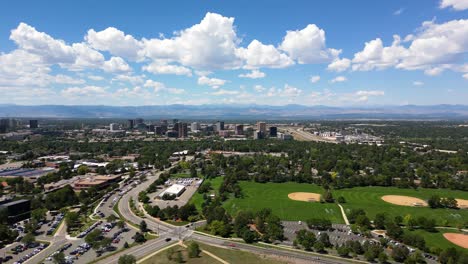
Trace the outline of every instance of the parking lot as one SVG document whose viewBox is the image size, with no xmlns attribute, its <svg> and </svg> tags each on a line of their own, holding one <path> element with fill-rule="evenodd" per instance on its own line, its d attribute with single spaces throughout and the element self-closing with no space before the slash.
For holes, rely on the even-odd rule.
<svg viewBox="0 0 468 264">
<path fill-rule="evenodd" d="M 317 236 L 324 232 L 328 233 L 330 241 L 333 245 L 339 244 L 338 245 L 344 244 L 346 241 L 351 240 L 363 242 L 367 239 L 359 235 L 353 234 L 348 226 L 341 224 L 332 224 L 333 230 L 329 231 L 321 231 L 313 229 L 308 229 L 306 222 L 294 221 L 284 221 L 282 222 L 284 229 L 284 235 L 288 240 L 283 243 L 285 244 L 292 245 L 298 231 L 304 229 L 311 231 Z"/>
<path fill-rule="evenodd" d="M 110 227 L 109 223 L 105 222 L 100 223 L 94 228 L 96 229 L 103 230 L 103 235 L 112 239 L 111 246 L 106 249 L 102 250 L 95 250 L 90 247 L 85 241 L 84 237 L 72 240 L 67 243 L 57 251 L 48 256 L 44 262 L 45 263 L 53 263 L 52 255 L 60 253 L 58 252 L 63 252 L 65 256 L 68 263 L 87 263 L 91 262 L 97 258 L 111 253 L 113 251 L 123 248 L 126 241 L 130 245 L 135 241 L 131 238 L 136 234 L 137 230 L 127 226 L 123 229 L 120 229 L 116 226 Z"/>
<path fill-rule="evenodd" d="M 196 178 L 182 178 L 178 179 L 169 179 L 166 185 L 171 185 L 177 183 L 185 186 L 185 191 L 178 197 L 174 200 L 165 200 L 159 199 L 158 195 L 162 193 L 166 188 L 159 189 L 154 193 L 149 194 L 151 204 L 156 205 L 162 209 L 168 207 L 168 206 L 172 207 L 172 206 L 176 205 L 180 207 L 186 204 L 197 190 L 201 183 L 200 179 Z"/>
</svg>

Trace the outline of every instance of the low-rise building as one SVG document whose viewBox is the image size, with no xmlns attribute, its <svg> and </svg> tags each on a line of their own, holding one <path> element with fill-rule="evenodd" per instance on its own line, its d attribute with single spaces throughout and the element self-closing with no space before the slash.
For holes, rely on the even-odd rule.
<svg viewBox="0 0 468 264">
<path fill-rule="evenodd" d="M 78 190 L 88 189 L 92 187 L 94 187 L 98 189 L 102 189 L 107 187 L 108 186 L 113 183 L 115 183 L 121 180 L 121 176 L 119 175 L 106 175 L 108 176 L 100 175 L 90 175 L 89 177 L 83 178 L 78 180 L 73 183 L 73 189 Z"/>
</svg>

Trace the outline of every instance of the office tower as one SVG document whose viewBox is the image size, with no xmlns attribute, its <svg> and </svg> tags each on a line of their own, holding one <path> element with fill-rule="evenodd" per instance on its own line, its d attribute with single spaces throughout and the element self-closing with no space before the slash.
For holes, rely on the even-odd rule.
<svg viewBox="0 0 468 264">
<path fill-rule="evenodd" d="M 235 134 L 238 135 L 243 135 L 244 127 L 242 124 L 238 124 L 237 126 L 236 124 L 235 130 Z"/>
<path fill-rule="evenodd" d="M 9 128 L 9 119 L 0 119 L 0 133 L 6 133 Z"/>
<path fill-rule="evenodd" d="M 184 138 L 188 136 L 187 125 L 187 123 L 176 123 L 178 124 L 177 128 L 178 127 L 177 131 L 178 133 L 178 137 L 180 138 Z"/>
<path fill-rule="evenodd" d="M 137 118 L 135 121 L 135 123 L 137 126 L 141 124 L 143 124 L 144 120 L 141 118 Z"/>
<path fill-rule="evenodd" d="M 269 130 L 269 136 L 272 137 L 277 137 L 277 127 L 270 127 Z"/>
<path fill-rule="evenodd" d="M 109 127 L 110 127 L 110 131 L 114 131 L 119 130 L 119 124 L 115 123 L 111 123 Z"/>
<path fill-rule="evenodd" d="M 197 122 L 192 122 L 191 125 L 191 130 L 192 132 L 200 130 L 200 124 Z"/>
<path fill-rule="evenodd" d="M 264 133 L 260 132 L 262 131 L 256 130 L 258 131 L 254 131 L 253 136 L 253 138 L 257 140 L 258 139 L 263 139 Z"/>
<path fill-rule="evenodd" d="M 30 129 L 34 129 L 38 128 L 38 120 L 29 120 L 29 127 Z"/>
<path fill-rule="evenodd" d="M 167 128 L 168 122 L 167 120 L 161 120 L 160 124 L 161 122 L 161 125 L 165 125 Z"/>
<path fill-rule="evenodd" d="M 217 122 L 215 128 L 216 126 L 216 131 L 220 131 L 224 130 L 224 121 L 219 121 Z"/>
<path fill-rule="evenodd" d="M 134 120 L 130 119 L 127 121 L 127 125 L 128 129 L 133 129 L 134 127 Z"/>
<path fill-rule="evenodd" d="M 257 122 L 257 130 L 264 134 L 265 136 L 266 132 L 266 123 L 264 122 Z"/>
</svg>

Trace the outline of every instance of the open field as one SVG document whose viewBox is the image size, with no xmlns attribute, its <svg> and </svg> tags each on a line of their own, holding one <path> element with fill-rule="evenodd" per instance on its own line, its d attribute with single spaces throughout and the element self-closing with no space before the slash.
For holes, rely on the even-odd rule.
<svg viewBox="0 0 468 264">
<path fill-rule="evenodd" d="M 217 247 L 205 244 L 199 244 L 201 249 L 205 250 L 221 258 L 229 263 L 237 264 L 235 263 L 244 264 L 250 263 L 263 264 L 281 264 L 286 262 L 279 261 L 275 259 L 266 257 L 248 252 L 238 250 L 238 249 L 231 250 Z"/>
<path fill-rule="evenodd" d="M 297 183 L 292 182 L 282 183 L 264 183 L 246 182 L 242 181 L 240 184 L 244 198 L 231 198 L 225 202 L 224 207 L 232 214 L 242 209 L 259 210 L 263 208 L 271 208 L 275 214 L 284 220 L 305 220 L 309 218 L 318 216 L 329 218 L 335 223 L 343 223 L 340 211 L 336 204 L 328 204 L 294 201 L 288 198 L 288 194 L 296 192 L 323 193 L 322 187 L 313 184 Z M 346 199 L 346 203 L 342 204 L 346 212 L 355 209 L 361 208 L 365 210 L 370 218 L 373 219 L 377 213 L 385 212 L 393 217 L 398 215 L 403 216 L 410 215 L 413 217 L 418 217 L 423 216 L 435 219 L 438 226 L 456 226 L 457 224 L 464 223 L 468 217 L 468 210 L 464 209 L 457 210 L 453 209 L 433 209 L 426 207 L 415 207 L 395 205 L 382 200 L 382 196 L 389 195 L 397 195 L 408 196 L 426 200 L 435 193 L 441 197 L 453 197 L 461 199 L 468 199 L 468 192 L 450 190 L 446 189 L 420 189 L 416 190 L 412 189 L 403 189 L 392 187 L 357 187 L 349 189 L 335 190 L 332 193 L 335 198 L 342 196 Z"/>
<path fill-rule="evenodd" d="M 414 217 L 422 216 L 435 219 L 438 225 L 442 226 L 447 224 L 450 226 L 455 226 L 459 223 L 462 223 L 468 219 L 468 210 L 464 209 L 457 210 L 453 209 L 433 209 L 426 207 L 415 207 L 394 205 L 383 201 L 381 197 L 387 195 L 398 195 L 409 196 L 426 200 L 432 195 L 436 194 L 442 197 L 451 197 L 463 199 L 468 199 L 468 192 L 459 191 L 444 189 L 402 189 L 394 187 L 358 187 L 349 189 L 333 190 L 333 197 L 343 196 L 346 200 L 346 203 L 342 204 L 347 212 L 351 209 L 363 208 L 372 220 L 377 213 L 385 212 L 392 216 L 398 215 L 403 216 L 410 215 Z"/>
<path fill-rule="evenodd" d="M 460 233 L 459 231 L 452 229 L 438 229 L 438 232 L 428 232 L 424 230 L 415 230 L 413 231 L 405 230 L 405 232 L 412 233 L 420 235 L 425 238 L 426 243 L 427 248 L 436 247 L 443 249 L 454 247 L 458 249 L 463 249 L 463 248 L 452 243 L 444 237 L 445 232 L 446 233 Z"/>
<path fill-rule="evenodd" d="M 203 182 L 210 182 L 213 190 L 209 193 L 213 193 L 216 195 L 223 180 L 223 177 L 217 177 L 213 179 L 207 179 Z M 190 203 L 192 203 L 196 206 L 197 210 L 201 211 L 201 206 L 203 202 L 203 194 L 198 193 L 198 192 L 199 191 L 195 192 L 190 201 Z"/>
<path fill-rule="evenodd" d="M 211 246 L 204 244 L 199 243 L 201 249 L 213 254 L 229 263 L 237 264 L 235 263 L 243 264 L 247 263 L 268 264 L 280 264 L 285 263 L 276 260 L 251 253 L 238 250 L 233 250 Z M 191 264 L 205 264 L 222 263 L 214 258 L 202 252 L 198 258 L 189 258 L 186 249 L 181 246 L 177 245 L 171 248 L 176 252 L 181 252 L 183 256 L 184 263 Z M 177 263 L 174 261 L 169 261 L 167 257 L 167 249 L 161 252 L 142 262 L 142 264 L 160 264 Z"/>
<path fill-rule="evenodd" d="M 291 182 L 283 183 L 266 183 L 244 182 L 239 182 L 244 198 L 231 198 L 225 202 L 224 206 L 231 214 L 235 214 L 239 210 L 244 209 L 259 210 L 263 208 L 271 208 L 273 212 L 283 220 L 304 220 L 315 217 L 322 217 L 330 219 L 335 223 L 344 223 L 339 208 L 336 204 L 332 204 L 298 201 L 291 200 L 288 196 L 291 193 L 297 192 L 322 193 L 323 187 L 311 184 L 303 184 Z"/>
</svg>

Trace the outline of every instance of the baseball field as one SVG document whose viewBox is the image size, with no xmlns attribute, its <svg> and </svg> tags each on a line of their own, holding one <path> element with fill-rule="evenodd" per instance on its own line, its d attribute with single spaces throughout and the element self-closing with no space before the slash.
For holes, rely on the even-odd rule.
<svg viewBox="0 0 468 264">
<path fill-rule="evenodd" d="M 363 208 L 372 220 L 377 213 L 385 212 L 393 217 L 399 215 L 403 217 L 410 215 L 413 217 L 418 217 L 422 216 L 436 219 L 437 225 L 446 226 L 455 226 L 468 220 L 468 209 L 432 209 L 423 205 L 413 205 L 414 202 L 425 201 L 433 194 L 437 194 L 441 197 L 452 197 L 460 199 L 468 199 L 468 193 L 462 191 L 430 189 L 401 189 L 393 187 L 357 187 L 349 189 L 334 190 L 333 195 L 335 199 L 342 195 L 346 200 L 346 203 L 342 204 L 348 214 L 351 209 Z M 305 201 L 294 200 L 290 197 L 297 197 L 298 193 L 308 193 L 317 200 L 317 194 L 323 194 L 323 188 L 314 184 L 296 183 L 291 182 L 285 183 L 268 183 L 240 182 L 240 184 L 244 197 L 240 198 L 231 198 L 223 204 L 227 210 L 232 213 L 242 209 L 258 210 L 262 208 L 271 208 L 275 214 L 284 220 L 305 220 L 316 216 L 328 218 L 335 223 L 344 223 L 339 208 L 336 204 L 320 203 L 311 198 L 304 199 Z M 384 200 L 383 197 L 388 195 L 397 196 L 402 196 L 419 199 L 410 199 L 410 203 L 403 199 L 408 204 L 404 205 L 399 205 Z"/>
</svg>

